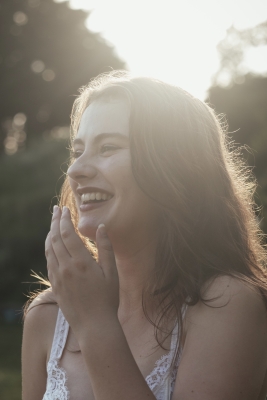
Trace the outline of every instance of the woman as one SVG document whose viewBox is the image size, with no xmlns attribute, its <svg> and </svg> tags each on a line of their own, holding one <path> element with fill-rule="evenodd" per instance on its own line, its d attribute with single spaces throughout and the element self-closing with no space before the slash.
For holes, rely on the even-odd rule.
<svg viewBox="0 0 267 400">
<path fill-rule="evenodd" d="M 253 185 L 245 169 L 230 150 L 221 126 L 210 108 L 181 89 L 153 79 L 131 77 L 127 72 L 117 71 L 97 77 L 84 89 L 75 103 L 72 115 L 72 159 L 63 188 L 60 207 L 55 207 L 46 246 L 48 275 L 52 288 L 39 295 L 31 304 L 26 314 L 23 343 L 23 399 L 116 400 L 120 399 L 195 400 L 264 400 L 267 389 L 266 255 L 260 240 L 260 233 L 252 208 Z"/>
</svg>

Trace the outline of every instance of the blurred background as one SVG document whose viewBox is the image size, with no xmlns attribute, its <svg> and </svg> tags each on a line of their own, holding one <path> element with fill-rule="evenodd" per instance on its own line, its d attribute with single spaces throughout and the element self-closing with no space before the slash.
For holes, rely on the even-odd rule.
<svg viewBox="0 0 267 400">
<path fill-rule="evenodd" d="M 0 0 L 0 103 L 0 345 L 0 399 L 17 400 L 21 398 L 20 363 L 20 353 L 22 329 L 22 307 L 30 290 L 38 289 L 30 271 L 46 274 L 46 263 L 44 253 L 44 242 L 49 229 L 52 206 L 56 203 L 68 164 L 68 143 L 70 115 L 72 105 L 79 88 L 100 73 L 114 69 L 127 69 L 137 74 L 150 75 L 182 87 L 208 103 L 219 113 L 226 114 L 230 135 L 236 143 L 242 147 L 243 156 L 252 167 L 258 181 L 256 200 L 261 209 L 258 215 L 262 229 L 267 233 L 267 9 L 265 0 L 189 0 L 185 1 L 175 0 L 154 1 L 150 0 L 78 0 L 64 1 L 42 0 Z"/>
</svg>

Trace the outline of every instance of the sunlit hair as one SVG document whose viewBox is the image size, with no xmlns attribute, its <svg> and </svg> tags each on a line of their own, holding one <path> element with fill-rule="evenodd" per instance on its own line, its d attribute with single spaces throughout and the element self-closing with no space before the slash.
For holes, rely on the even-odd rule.
<svg viewBox="0 0 267 400">
<path fill-rule="evenodd" d="M 200 300 L 212 306 L 212 299 L 203 298 L 203 285 L 220 275 L 229 275 L 250 283 L 259 289 L 267 304 L 266 261 L 266 253 L 262 244 L 263 236 L 258 226 L 253 198 L 255 183 L 248 168 L 243 164 L 227 138 L 226 129 L 209 106 L 180 88 L 154 79 L 143 77 L 133 77 L 128 73 L 120 70 L 98 76 L 82 89 L 74 104 L 71 118 L 72 124 L 72 140 L 77 133 L 83 112 L 93 101 L 112 101 L 121 100 L 128 103 L 130 110 L 130 149 L 133 174 L 140 188 L 159 206 L 162 213 L 162 224 L 159 228 L 160 234 L 154 271 L 144 290 L 143 305 L 147 317 L 154 324 L 156 340 L 162 345 L 164 338 L 171 333 L 166 330 L 167 322 L 175 314 L 179 323 L 181 336 L 183 326 L 181 309 L 183 304 L 194 305 Z M 67 178 L 62 189 L 60 205 L 70 207 L 74 224 L 77 230 L 78 216 L 75 201 Z M 151 320 L 146 309 L 146 301 L 152 298 L 158 310 L 158 319 Z M 84 238 L 91 251 L 96 254 L 95 245 Z"/>
</svg>

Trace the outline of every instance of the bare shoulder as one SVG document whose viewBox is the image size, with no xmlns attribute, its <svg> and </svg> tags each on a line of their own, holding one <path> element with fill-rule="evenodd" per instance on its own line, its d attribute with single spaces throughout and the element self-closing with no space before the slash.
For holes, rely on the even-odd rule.
<svg viewBox="0 0 267 400">
<path fill-rule="evenodd" d="M 52 304 L 56 304 L 55 296 L 54 295 L 51 288 L 49 288 L 39 293 L 30 303 L 27 309 L 26 314 L 32 309 L 39 305 Z"/>
<path fill-rule="evenodd" d="M 226 275 L 221 275 L 223 276 L 218 276 L 209 280 L 203 285 L 202 292 L 203 295 L 214 296 L 224 296 L 224 300 L 228 296 L 242 294 L 250 295 L 255 298 L 261 298 L 260 294 L 257 288 L 251 285 L 251 283 L 247 282 L 240 278 Z"/>
<path fill-rule="evenodd" d="M 53 340 L 58 310 L 54 297 L 50 289 L 39 294 L 31 303 L 26 312 L 24 323 L 22 350 L 22 399 L 33 400 L 43 397 L 45 391 L 47 375 L 46 371 L 46 367 L 49 357 Z"/>
<path fill-rule="evenodd" d="M 258 399 L 258 393 L 263 390 L 267 367 L 267 313 L 263 299 L 258 289 L 238 278 L 226 276 L 213 278 L 202 287 L 202 295 L 205 301 L 200 301 L 194 306 L 188 308 L 186 315 L 186 334 L 181 362 L 178 372 L 174 396 L 174 400 L 181 398 L 194 399 L 194 394 L 198 393 L 200 399 L 211 400 L 241 400 Z"/>
<path fill-rule="evenodd" d="M 237 314 L 241 312 L 243 316 L 247 316 L 247 319 L 251 321 L 252 316 L 253 320 L 260 319 L 267 319 L 267 311 L 261 294 L 259 290 L 251 284 L 242 280 L 241 279 L 229 276 L 220 276 L 209 280 L 203 285 L 202 294 L 204 301 L 201 301 L 197 304 L 189 309 L 188 315 L 192 318 L 201 318 L 203 313 L 215 312 L 221 310 L 221 313 Z"/>
<path fill-rule="evenodd" d="M 24 335 L 26 334 L 30 340 L 37 340 L 40 346 L 40 350 L 42 347 L 46 353 L 50 350 L 55 328 L 56 320 L 58 311 L 58 307 L 51 289 L 47 289 L 36 296 L 34 300 L 30 304 L 27 309 L 25 316 L 24 327 Z"/>
</svg>

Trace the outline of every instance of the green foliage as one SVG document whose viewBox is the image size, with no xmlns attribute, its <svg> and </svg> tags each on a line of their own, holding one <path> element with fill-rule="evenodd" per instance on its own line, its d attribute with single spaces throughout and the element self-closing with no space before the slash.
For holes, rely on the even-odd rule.
<svg viewBox="0 0 267 400">
<path fill-rule="evenodd" d="M 27 292 L 28 285 L 22 286 L 22 282 L 29 281 L 30 275 L 30 270 L 45 272 L 46 263 L 44 253 L 44 242 L 50 226 L 52 205 L 56 204 L 61 185 L 65 174 L 61 171 L 66 171 L 68 154 L 66 141 L 48 141 L 41 140 L 31 145 L 26 151 L 18 153 L 12 156 L 1 156 L 0 161 L 0 184 L 2 192 L 0 202 L 1 213 L 0 218 L 0 234 L 1 240 L 0 263 L 0 275 L 5 278 L 0 280 L 0 301 L 14 300 L 22 302 L 26 300 L 22 295 L 22 291 Z"/>
<path fill-rule="evenodd" d="M 267 79 L 266 75 L 257 75 L 253 73 L 248 73 L 248 68 L 244 63 L 245 55 L 247 50 L 252 47 L 262 46 L 267 44 L 267 20 L 257 26 L 243 30 L 239 30 L 232 26 L 228 29 L 225 37 L 217 46 L 219 52 L 220 62 L 220 67 L 213 79 L 213 85 L 209 90 L 208 100 L 218 113 L 225 113 L 229 126 L 229 135 L 238 145 L 243 147 L 242 152 L 249 166 L 251 166 L 258 182 L 257 192 L 255 198 L 256 202 L 262 209 L 258 216 L 261 223 L 261 227 L 267 235 L 267 124 Z"/>
<path fill-rule="evenodd" d="M 217 47 L 220 59 L 220 68 L 214 76 L 213 79 L 213 86 L 220 85 L 228 86 L 234 83 L 244 83 L 244 74 L 248 73 L 248 68 L 244 62 L 246 52 L 249 48 L 263 46 L 267 44 L 267 21 L 255 26 L 255 27 L 239 30 L 233 26 L 228 29 L 225 38 L 219 43 Z"/>
<path fill-rule="evenodd" d="M 8 120 L 18 113 L 23 113 L 27 116 L 26 129 L 28 141 L 41 135 L 45 130 L 49 130 L 56 126 L 68 125 L 71 108 L 79 87 L 88 83 L 91 78 L 102 72 L 112 69 L 120 69 L 124 67 L 124 63 L 118 59 L 113 48 L 102 39 L 100 35 L 88 31 L 85 26 L 85 21 L 88 16 L 86 12 L 79 10 L 70 10 L 67 2 L 61 3 L 55 3 L 51 0 L 0 0 L 0 21 L 1 31 L 0 54 L 0 81 L 1 95 L 0 118 L 1 122 L 0 131 L 0 145 L 3 146 L 3 141 L 8 133 L 12 135 Z M 19 146 L 23 145 L 23 140 L 19 142 Z"/>
<path fill-rule="evenodd" d="M 229 124 L 229 134 L 239 146 L 244 146 L 243 154 L 249 166 L 253 167 L 253 171 L 259 184 L 256 196 L 256 202 L 262 207 L 262 211 L 259 216 L 261 220 L 261 226 L 265 233 L 267 233 L 267 140 L 267 78 L 259 76 L 246 75 L 242 84 L 234 84 L 225 88 L 218 86 L 210 87 L 208 100 L 218 113 L 226 114 L 227 120 Z"/>
<path fill-rule="evenodd" d="M 68 158 L 66 138 L 70 121 L 71 108 L 79 87 L 88 83 L 91 78 L 107 70 L 124 68 L 124 64 L 116 55 L 112 46 L 106 43 L 100 35 L 88 31 L 85 26 L 85 21 L 88 16 L 86 12 L 68 8 L 68 2 L 56 3 L 51 0 L 0 0 L 0 19 L 1 31 L 0 54 L 0 84 L 1 94 L 0 117 L 0 242 L 0 302 L 3 306 L 9 304 L 23 304 L 27 298 L 22 294 L 28 292 L 30 284 L 21 284 L 30 280 L 30 270 L 46 274 L 46 262 L 44 254 L 44 243 L 50 224 L 52 204 L 56 204 L 56 198 L 63 180 L 61 168 L 65 171 Z"/>
</svg>

